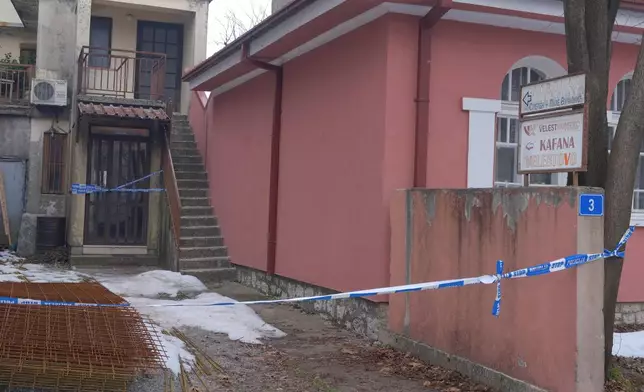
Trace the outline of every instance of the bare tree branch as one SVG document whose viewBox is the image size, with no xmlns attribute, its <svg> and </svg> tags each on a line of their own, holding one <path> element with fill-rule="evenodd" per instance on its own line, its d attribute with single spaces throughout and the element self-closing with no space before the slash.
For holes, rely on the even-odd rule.
<svg viewBox="0 0 644 392">
<path fill-rule="evenodd" d="M 250 9 L 242 12 L 236 12 L 229 9 L 220 17 L 216 19 L 218 29 L 218 35 L 214 38 L 213 42 L 219 46 L 225 46 L 234 41 L 246 32 L 265 19 L 268 15 L 268 7 L 259 5 L 253 2 Z"/>
</svg>

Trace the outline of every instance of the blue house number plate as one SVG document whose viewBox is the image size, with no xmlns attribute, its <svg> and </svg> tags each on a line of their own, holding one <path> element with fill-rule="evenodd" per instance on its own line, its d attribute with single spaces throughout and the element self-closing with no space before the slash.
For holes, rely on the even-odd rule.
<svg viewBox="0 0 644 392">
<path fill-rule="evenodd" d="M 579 216 L 604 216 L 604 194 L 581 194 L 579 204 Z"/>
</svg>

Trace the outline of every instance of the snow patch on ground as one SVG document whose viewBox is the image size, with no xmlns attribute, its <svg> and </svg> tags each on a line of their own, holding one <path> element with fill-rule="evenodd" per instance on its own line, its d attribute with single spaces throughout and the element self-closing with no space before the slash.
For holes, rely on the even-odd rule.
<svg viewBox="0 0 644 392">
<path fill-rule="evenodd" d="M 612 353 L 613 355 L 623 357 L 640 358 L 644 358 L 644 331 L 637 331 L 639 332 L 619 333 L 614 334 Z"/>
<path fill-rule="evenodd" d="M 162 295 L 166 295 L 170 297 L 176 297 L 179 292 L 187 293 L 202 292 L 207 290 L 206 286 L 196 277 L 165 270 L 155 270 L 132 276 L 109 276 L 103 277 L 99 275 L 96 276 L 97 280 L 111 291 L 121 296 L 136 297 L 144 297 L 153 298 Z"/>
<path fill-rule="evenodd" d="M 35 283 L 75 283 L 85 281 L 91 277 L 72 271 L 39 264 L 20 264 L 25 260 L 8 251 L 0 251 L 0 282 L 25 282 L 27 281 Z"/>
<path fill-rule="evenodd" d="M 215 293 L 203 293 L 193 299 L 188 299 L 180 301 L 174 301 L 132 297 L 126 299 L 142 313 L 148 316 L 165 329 L 184 327 L 195 327 L 217 333 L 227 334 L 230 339 L 253 344 L 261 344 L 261 338 L 279 338 L 285 336 L 283 332 L 269 324 L 265 323 L 251 308 L 245 305 L 215 306 L 196 307 L 192 306 L 180 307 L 151 307 L 145 305 L 176 304 L 198 304 L 218 302 L 237 302 L 229 298 Z"/>
<path fill-rule="evenodd" d="M 176 337 L 162 333 L 161 329 L 169 330 L 184 327 L 196 327 L 208 331 L 225 334 L 232 340 L 261 345 L 262 338 L 279 338 L 285 336 L 283 332 L 262 320 L 250 307 L 240 304 L 228 306 L 192 306 L 150 307 L 149 305 L 199 304 L 221 302 L 238 302 L 227 297 L 211 292 L 203 293 L 207 288 L 198 278 L 174 272 L 162 270 L 149 271 L 136 275 L 103 275 L 99 273 L 90 275 L 46 265 L 34 264 L 20 264 L 25 260 L 10 252 L 0 251 L 0 282 L 23 282 L 27 281 L 36 283 L 57 282 L 73 283 L 95 279 L 113 292 L 123 297 L 142 314 L 148 316 L 158 327 L 158 334 L 168 357 L 165 365 L 177 375 L 180 371 L 180 358 L 188 371 L 194 363 L 195 357 L 186 348 L 184 342 Z M 174 299 L 180 293 L 202 293 L 193 299 L 175 300 L 162 300 L 157 297 L 164 295 Z"/>
</svg>

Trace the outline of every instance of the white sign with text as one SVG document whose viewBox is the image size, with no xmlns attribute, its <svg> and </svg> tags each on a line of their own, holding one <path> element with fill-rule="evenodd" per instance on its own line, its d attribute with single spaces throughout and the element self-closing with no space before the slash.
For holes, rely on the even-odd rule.
<svg viewBox="0 0 644 392">
<path fill-rule="evenodd" d="M 586 82 L 586 78 L 585 74 L 580 74 L 548 80 L 533 84 L 521 87 L 520 111 L 521 115 L 531 114 L 541 112 L 559 110 L 585 104 Z"/>
<path fill-rule="evenodd" d="M 585 139 L 584 128 L 584 112 L 576 112 L 563 115 L 528 119 L 523 120 L 520 125 L 519 140 L 518 173 L 563 172 L 575 171 L 583 168 L 584 162 L 583 156 Z"/>
</svg>

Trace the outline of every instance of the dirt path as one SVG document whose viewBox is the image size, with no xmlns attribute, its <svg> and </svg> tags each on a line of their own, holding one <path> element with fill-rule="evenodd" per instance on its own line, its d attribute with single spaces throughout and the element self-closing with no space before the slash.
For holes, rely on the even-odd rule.
<svg viewBox="0 0 644 392">
<path fill-rule="evenodd" d="M 423 392 L 458 392 L 487 391 L 488 389 L 470 383 L 457 374 L 424 364 L 415 359 L 357 337 L 347 331 L 337 328 L 316 315 L 311 315 L 287 305 L 254 306 L 257 313 L 267 322 L 287 333 L 286 337 L 269 341 L 263 345 L 252 345 L 230 340 L 225 336 L 205 332 L 198 329 L 184 329 L 185 334 L 202 348 L 225 369 L 225 375 L 212 376 L 212 390 L 236 392 L 343 392 L 356 391 L 375 392 L 394 391 Z M 215 291 L 239 300 L 262 298 L 255 292 L 238 284 L 228 284 Z"/>
</svg>

